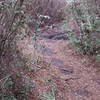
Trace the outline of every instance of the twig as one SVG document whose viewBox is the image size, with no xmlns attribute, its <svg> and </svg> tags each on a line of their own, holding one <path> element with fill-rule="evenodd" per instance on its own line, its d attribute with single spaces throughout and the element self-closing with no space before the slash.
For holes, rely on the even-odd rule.
<svg viewBox="0 0 100 100">
<path fill-rule="evenodd" d="M 0 80 L 0 83 L 4 80 L 3 84 L 5 84 L 5 83 L 12 74 L 10 74 Z"/>
</svg>

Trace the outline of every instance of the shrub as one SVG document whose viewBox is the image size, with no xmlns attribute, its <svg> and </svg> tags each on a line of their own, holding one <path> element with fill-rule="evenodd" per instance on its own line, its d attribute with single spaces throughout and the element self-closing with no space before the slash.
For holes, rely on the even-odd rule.
<svg viewBox="0 0 100 100">
<path fill-rule="evenodd" d="M 28 86 L 22 81 L 23 76 L 19 70 L 18 68 L 18 64 L 17 66 L 16 63 L 20 57 L 22 55 L 18 52 L 17 48 L 15 38 L 18 33 L 19 35 L 20 30 L 18 29 L 23 26 L 24 20 L 24 13 L 22 7 L 22 3 L 23 5 L 24 0 L 3 0 L 1 1 L 0 2 L 0 100 L 21 100 L 25 98 L 27 92 L 25 91 L 24 90 L 28 89 L 24 86 Z M 17 97 L 15 92 L 18 92 Z M 20 75 L 19 76 L 19 77 L 16 76 Z M 26 65 L 21 65 L 24 66 Z M 19 61 L 21 61 L 20 59 Z M 18 82 L 17 80 L 18 78 Z M 23 60 L 22 61 L 23 63 Z M 20 69 L 21 71 L 21 68 Z M 17 89 L 19 90 L 16 90 Z"/>
<path fill-rule="evenodd" d="M 77 33 L 75 33 L 75 31 L 70 34 L 70 39 L 72 44 L 73 43 L 76 48 L 77 46 L 77 49 L 80 53 L 85 55 L 86 54 L 91 55 L 95 55 L 99 60 L 100 55 L 99 57 L 100 53 L 100 19 L 98 14 L 92 12 L 92 10 L 90 13 L 90 7 L 87 5 L 89 5 L 88 2 L 84 1 L 80 2 L 82 3 L 79 2 L 75 3 L 77 2 L 73 2 L 71 6 L 73 18 L 77 23 L 77 24 L 79 28 L 80 34 L 77 35 Z"/>
<path fill-rule="evenodd" d="M 27 9 L 26 7 L 27 12 L 30 14 L 30 19 L 32 19 L 32 21 L 28 24 L 31 24 L 31 27 L 33 25 L 34 27 L 34 20 L 33 19 L 37 20 L 39 18 L 37 17 L 41 15 L 45 16 L 49 16 L 51 18 L 49 19 L 45 19 L 43 16 L 42 21 L 43 19 L 44 23 L 42 26 L 46 25 L 44 24 L 49 25 L 59 21 L 62 21 L 63 18 L 64 20 L 65 14 L 64 12 L 65 0 L 60 1 L 62 0 L 35 0 L 33 1 L 29 4 L 30 3 L 26 4 Z"/>
</svg>

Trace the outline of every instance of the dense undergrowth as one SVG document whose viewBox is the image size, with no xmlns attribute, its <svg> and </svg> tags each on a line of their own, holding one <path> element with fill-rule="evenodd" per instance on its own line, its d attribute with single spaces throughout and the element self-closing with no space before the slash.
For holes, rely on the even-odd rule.
<svg viewBox="0 0 100 100">
<path fill-rule="evenodd" d="M 72 19 L 73 19 L 77 22 L 75 23 L 76 25 L 77 26 L 71 25 L 74 26 L 74 31 L 73 29 L 72 31 L 70 27 L 68 27 L 69 29 L 67 30 L 70 30 L 69 36 L 70 41 L 76 49 L 77 52 L 83 55 L 92 55 L 96 60 L 98 63 L 100 60 L 100 20 L 99 13 L 95 13 L 98 12 L 96 8 L 95 9 L 95 5 L 91 4 L 90 6 L 88 3 L 89 2 L 85 0 L 85 1 L 80 2 L 82 3 L 79 2 L 75 2 L 75 1 L 70 5 L 69 6 L 71 15 L 70 15 Z M 95 12 L 93 12 L 91 6 L 93 6 L 95 10 Z"/>
<path fill-rule="evenodd" d="M 88 6 L 89 2 L 85 2 L 89 0 L 86 0 L 81 2 L 73 2 L 69 5 L 68 6 L 65 0 L 63 0 L 63 2 L 60 0 L 31 0 L 27 1 L 21 0 L 1 0 L 0 3 L 0 100 L 29 100 L 29 93 L 36 91 L 35 86 L 31 87 L 33 83 L 31 82 L 31 78 L 25 73 L 26 69 L 27 71 L 29 70 L 27 65 L 28 59 L 23 56 L 18 50 L 16 43 L 18 38 L 22 39 L 26 36 L 31 32 L 31 36 L 32 35 L 34 40 L 36 40 L 36 34 L 37 30 L 41 27 L 48 26 L 53 26 L 54 23 L 58 22 L 62 22 L 63 19 L 68 24 L 64 24 L 65 28 L 67 28 L 63 31 L 66 32 L 69 39 L 71 43 L 75 48 L 77 52 L 83 55 L 92 55 L 99 63 L 100 59 L 100 15 L 96 4 L 95 7 L 96 11 L 91 11 L 94 10 L 90 7 L 94 5 L 95 4 L 90 4 L 90 6 Z M 66 25 L 69 26 L 70 18 L 74 20 L 76 22 L 76 26 L 78 27 L 78 31 L 76 31 L 77 29 L 71 29 L 70 27 L 66 27 Z M 53 92 L 53 96 L 50 94 L 44 94 L 42 98 L 48 98 L 45 100 L 55 100 L 54 94 Z M 34 100 L 38 100 L 36 96 L 34 96 Z M 34 32 L 30 31 L 31 29 L 35 30 Z"/>
</svg>

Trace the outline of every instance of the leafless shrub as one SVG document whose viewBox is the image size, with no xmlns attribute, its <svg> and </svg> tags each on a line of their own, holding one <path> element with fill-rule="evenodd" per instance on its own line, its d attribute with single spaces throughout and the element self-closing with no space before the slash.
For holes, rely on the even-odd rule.
<svg viewBox="0 0 100 100">
<path fill-rule="evenodd" d="M 65 0 L 35 0 L 29 4 L 26 4 L 26 10 L 29 11 L 30 17 L 31 15 L 33 20 L 33 18 L 36 19 L 37 19 L 37 15 L 43 15 L 50 16 L 50 19 L 43 19 L 46 25 L 47 24 L 53 24 L 55 22 L 62 21 L 63 18 L 64 20 L 65 15 L 64 8 L 66 5 L 65 1 L 66 2 Z M 35 23 L 33 22 L 31 21 L 31 23 Z"/>
</svg>

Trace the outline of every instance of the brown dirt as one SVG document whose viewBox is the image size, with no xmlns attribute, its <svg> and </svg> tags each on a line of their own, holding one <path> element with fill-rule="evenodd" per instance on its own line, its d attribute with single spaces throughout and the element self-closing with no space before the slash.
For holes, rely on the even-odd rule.
<svg viewBox="0 0 100 100">
<path fill-rule="evenodd" d="M 31 76 L 33 80 L 40 95 L 44 93 L 47 93 L 51 91 L 51 89 L 56 89 L 55 94 L 56 100 L 100 100 L 100 71 L 96 68 L 93 67 L 92 64 L 89 64 L 88 59 L 84 57 L 77 56 L 74 51 L 70 46 L 68 42 L 63 40 L 55 40 L 43 39 L 38 39 L 34 49 L 34 44 L 35 42 L 31 39 L 33 38 L 26 38 L 18 42 L 18 44 L 19 48 L 24 55 L 26 57 L 31 60 L 31 62 L 29 68 L 31 71 L 31 73 L 30 78 Z M 39 59 L 35 62 L 33 60 L 35 59 Z"/>
</svg>

